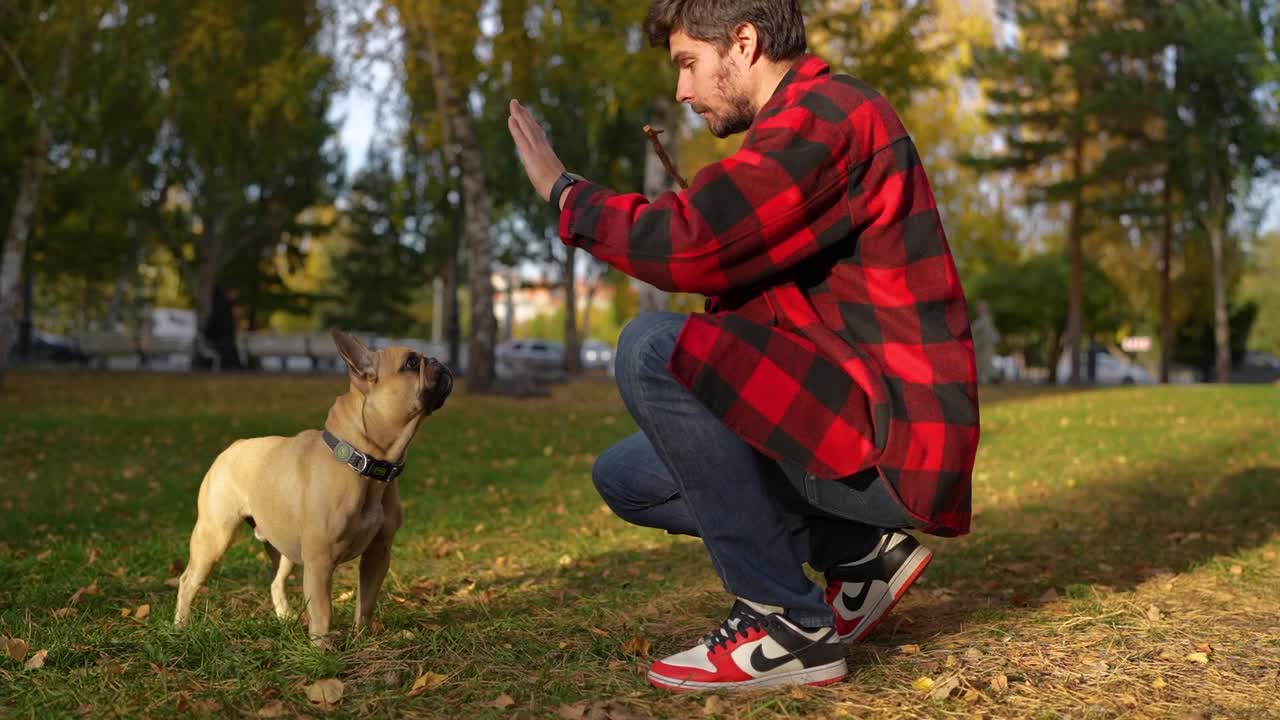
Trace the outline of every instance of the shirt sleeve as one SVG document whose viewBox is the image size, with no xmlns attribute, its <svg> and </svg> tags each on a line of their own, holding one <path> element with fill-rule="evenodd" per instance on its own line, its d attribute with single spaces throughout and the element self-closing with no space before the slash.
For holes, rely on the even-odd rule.
<svg viewBox="0 0 1280 720">
<path fill-rule="evenodd" d="M 845 115 L 832 106 L 823 114 L 800 102 L 757 121 L 739 152 L 698 172 L 687 190 L 664 193 L 650 202 L 641 193 L 620 194 L 588 181 L 572 186 L 559 220 L 562 241 L 581 248 L 623 272 L 664 290 L 716 295 L 755 284 L 806 259 L 850 235 L 853 219 L 848 207 L 853 139 Z"/>
</svg>

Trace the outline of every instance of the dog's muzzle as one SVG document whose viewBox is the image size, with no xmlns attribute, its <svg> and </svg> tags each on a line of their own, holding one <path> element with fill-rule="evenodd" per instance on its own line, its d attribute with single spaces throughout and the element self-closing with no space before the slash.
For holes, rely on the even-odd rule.
<svg viewBox="0 0 1280 720">
<path fill-rule="evenodd" d="M 429 358 L 427 364 L 426 371 L 426 387 L 423 405 L 428 415 L 444 405 L 453 388 L 453 376 L 447 367 L 434 358 Z"/>
</svg>

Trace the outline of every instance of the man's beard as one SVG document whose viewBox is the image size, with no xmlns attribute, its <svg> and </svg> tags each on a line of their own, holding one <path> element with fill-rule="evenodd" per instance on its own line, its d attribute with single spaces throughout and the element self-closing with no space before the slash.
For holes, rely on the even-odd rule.
<svg viewBox="0 0 1280 720">
<path fill-rule="evenodd" d="M 717 138 L 725 138 L 738 133 L 744 132 L 750 128 L 754 121 L 755 111 L 751 105 L 750 99 L 745 95 L 736 93 L 731 81 L 734 73 L 733 66 L 724 61 L 717 74 L 716 83 L 717 93 L 726 101 L 728 108 L 723 115 L 712 114 L 707 118 L 709 131 Z M 710 108 L 695 106 L 695 112 L 702 112 Z"/>
</svg>

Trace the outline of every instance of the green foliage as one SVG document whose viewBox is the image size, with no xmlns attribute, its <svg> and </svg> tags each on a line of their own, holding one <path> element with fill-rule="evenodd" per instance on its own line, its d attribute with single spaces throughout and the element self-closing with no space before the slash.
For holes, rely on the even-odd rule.
<svg viewBox="0 0 1280 720">
<path fill-rule="evenodd" d="M 1002 337 L 1001 346 L 1005 351 L 1025 353 L 1029 363 L 1055 367 L 1067 321 L 1068 267 L 1066 260 L 1060 254 L 1039 254 L 1017 263 L 994 263 L 986 274 L 977 277 L 968 287 L 970 301 L 985 300 L 990 304 L 996 326 Z M 1096 265 L 1086 262 L 1084 282 L 1085 335 L 1102 339 L 1117 332 L 1130 318 L 1118 289 Z"/>
<path fill-rule="evenodd" d="M 390 336 L 425 334 L 426 328 L 416 327 L 410 311 L 413 302 L 429 284 L 425 271 L 425 248 L 405 232 L 407 194 L 384 153 L 375 151 L 347 194 L 345 220 L 340 229 L 345 250 L 336 260 L 325 325 L 360 329 Z"/>
<path fill-rule="evenodd" d="M 1249 338 L 1248 348 L 1280 355 L 1280 280 L 1280 232 L 1274 232 L 1260 239 L 1256 246 L 1251 265 L 1245 276 L 1242 287 L 1243 296 L 1258 307 L 1258 317 Z"/>
</svg>

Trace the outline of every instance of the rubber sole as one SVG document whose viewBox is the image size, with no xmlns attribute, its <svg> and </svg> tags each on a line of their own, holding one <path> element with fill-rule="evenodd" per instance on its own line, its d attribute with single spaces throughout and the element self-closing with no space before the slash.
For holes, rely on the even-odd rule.
<svg viewBox="0 0 1280 720">
<path fill-rule="evenodd" d="M 927 567 L 932 557 L 932 552 L 926 547 L 922 545 L 917 547 L 890 580 L 888 590 L 849 635 L 840 635 L 841 642 L 859 642 L 866 638 L 897 603 L 907 590 Z"/>
<path fill-rule="evenodd" d="M 731 682 L 701 682 L 671 678 L 650 671 L 647 676 L 649 683 L 657 688 L 674 692 L 695 692 L 720 690 L 743 691 L 788 686 L 821 686 L 833 684 L 845 678 L 848 673 L 847 662 L 843 659 L 821 666 L 771 674 L 745 681 Z"/>
</svg>

